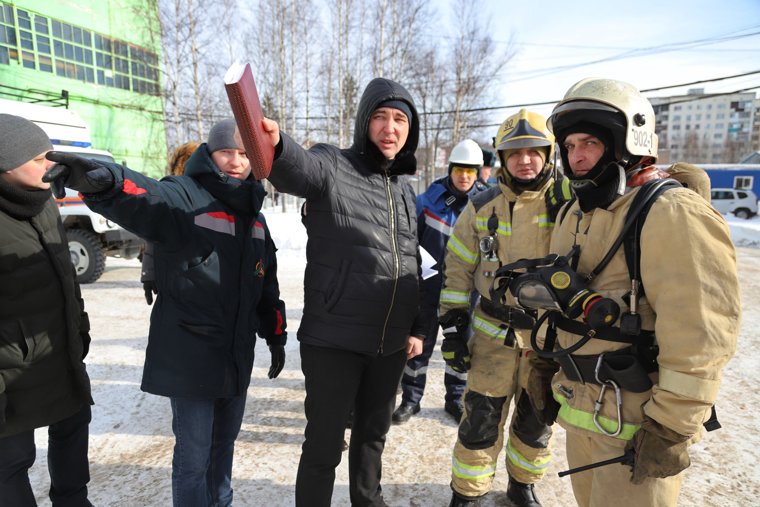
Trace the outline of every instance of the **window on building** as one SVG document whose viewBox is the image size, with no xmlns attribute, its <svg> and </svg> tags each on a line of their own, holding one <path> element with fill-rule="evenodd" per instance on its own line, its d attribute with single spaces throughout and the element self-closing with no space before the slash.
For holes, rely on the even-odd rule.
<svg viewBox="0 0 760 507">
<path fill-rule="evenodd" d="M 753 189 L 753 176 L 738 176 L 734 178 L 734 189 Z"/>
<path fill-rule="evenodd" d="M 144 48 L 94 32 L 85 28 L 24 10 L 0 1 L 0 64 L 20 63 L 27 68 L 53 73 L 59 76 L 140 93 L 158 95 L 160 91 L 158 61 L 156 54 Z"/>
</svg>

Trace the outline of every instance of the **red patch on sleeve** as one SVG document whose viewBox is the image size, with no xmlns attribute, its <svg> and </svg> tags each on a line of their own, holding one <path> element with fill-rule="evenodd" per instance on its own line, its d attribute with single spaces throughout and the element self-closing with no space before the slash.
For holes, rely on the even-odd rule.
<svg viewBox="0 0 760 507">
<path fill-rule="evenodd" d="M 134 195 L 138 195 L 146 193 L 146 189 L 138 187 L 134 182 L 126 178 L 123 183 L 123 192 L 127 194 Z"/>
<path fill-rule="evenodd" d="M 279 335 L 283 333 L 282 326 L 283 322 L 283 318 L 281 312 L 278 310 L 276 310 L 276 324 L 275 335 Z"/>
</svg>

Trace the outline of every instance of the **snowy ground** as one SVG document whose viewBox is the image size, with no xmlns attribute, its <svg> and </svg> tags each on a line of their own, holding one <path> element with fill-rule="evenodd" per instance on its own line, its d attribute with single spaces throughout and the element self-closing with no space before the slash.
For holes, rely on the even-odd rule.
<svg viewBox="0 0 760 507">
<path fill-rule="evenodd" d="M 139 390 L 150 309 L 143 299 L 138 262 L 109 259 L 105 275 L 96 283 L 82 287 L 92 326 L 93 343 L 87 360 L 95 401 L 90 442 L 91 481 L 90 498 L 95 506 L 171 506 L 170 474 L 173 441 L 168 399 L 146 394 Z M 242 431 L 237 443 L 233 479 L 236 507 L 283 507 L 293 505 L 294 483 L 305 421 L 303 415 L 303 382 L 295 336 L 302 312 L 305 236 L 297 214 L 271 211 L 266 216 L 277 241 L 282 295 L 287 305 L 290 336 L 286 366 L 278 379 L 266 379 L 270 356 L 263 342 L 259 342 Z M 760 295 L 760 218 L 740 220 L 729 218 L 738 252 L 738 261 L 743 293 L 743 317 L 738 354 L 727 366 L 717 409 L 724 429 L 710 434 L 690 451 L 692 457 L 679 506 L 755 506 L 760 495 L 760 436 L 754 416 L 760 403 L 760 340 L 755 332 L 760 326 L 760 314 L 755 303 Z M 386 500 L 393 507 L 448 506 L 451 450 L 456 438 L 456 425 L 443 410 L 443 363 L 437 351 L 430 365 L 428 385 L 420 413 L 403 426 L 392 426 L 385 449 L 383 486 Z M 537 491 L 545 506 L 575 506 L 568 478 L 558 479 L 556 472 L 566 469 L 563 432 L 558 427 L 554 446 L 555 462 Z M 40 506 L 49 506 L 45 428 L 37 431 L 38 459 L 30 474 Z M 502 454 L 492 492 L 482 504 L 486 506 L 505 506 L 506 475 Z M 333 506 L 349 506 L 346 458 L 337 471 Z"/>
</svg>

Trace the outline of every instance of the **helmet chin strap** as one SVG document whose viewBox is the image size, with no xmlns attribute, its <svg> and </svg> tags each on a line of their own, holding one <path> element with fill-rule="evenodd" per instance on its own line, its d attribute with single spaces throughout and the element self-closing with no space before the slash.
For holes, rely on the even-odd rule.
<svg viewBox="0 0 760 507">
<path fill-rule="evenodd" d="M 625 193 L 627 182 L 624 167 L 618 162 L 610 162 L 593 179 L 571 179 L 570 183 L 579 200 L 582 210 L 585 212 L 598 207 L 605 208 Z"/>
</svg>

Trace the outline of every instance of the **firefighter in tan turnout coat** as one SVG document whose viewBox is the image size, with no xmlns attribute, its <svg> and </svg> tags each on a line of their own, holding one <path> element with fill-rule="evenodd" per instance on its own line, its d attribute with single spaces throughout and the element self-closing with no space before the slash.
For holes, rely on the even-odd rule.
<svg viewBox="0 0 760 507">
<path fill-rule="evenodd" d="M 509 475 L 508 497 L 517 506 L 540 506 L 532 487 L 542 477 L 550 461 L 550 427 L 537 419 L 523 390 L 527 376 L 529 346 L 523 333 L 489 300 L 493 274 L 500 266 L 521 258 L 547 255 L 553 223 L 547 202 L 556 206 L 559 195 L 552 200 L 546 194 L 556 195 L 553 168 L 554 136 L 547 130 L 543 116 L 523 110 L 503 122 L 495 140 L 502 166 L 498 175 L 498 185 L 472 198 L 457 221 L 447 246 L 443 287 L 439 312 L 444 338 L 441 351 L 448 365 L 459 372 L 469 369 L 464 401 L 464 415 L 461 421 L 452 461 L 452 506 L 472 505 L 490 490 L 497 465 L 497 458 L 504 444 L 503 431 L 512 397 L 516 400 L 516 410 L 511 423 L 506 448 L 506 464 Z M 477 290 L 481 298 L 471 317 L 473 335 L 467 343 L 469 298 L 472 290 Z"/>
<path fill-rule="evenodd" d="M 684 469 L 690 465 L 687 446 L 700 438 L 703 430 L 716 426 L 712 409 L 717 396 L 722 369 L 734 353 L 740 318 L 740 302 L 734 249 L 725 220 L 700 195 L 677 185 L 661 193 L 652 204 L 633 245 L 639 252 L 629 256 L 622 246 L 600 270 L 599 265 L 621 233 L 628 211 L 648 187 L 637 185 L 650 171 L 658 153 L 652 105 L 630 84 L 608 79 L 586 79 L 572 86 L 549 118 L 549 126 L 556 136 L 564 166 L 578 200 L 559 213 L 551 241 L 550 251 L 564 256 L 576 245 L 580 251 L 570 259 L 569 266 L 584 278 L 591 291 L 618 304 L 621 316 L 594 328 L 581 317 L 570 319 L 556 311 L 556 344 L 553 349 L 562 368 L 552 381 L 553 398 L 559 403 L 557 421 L 567 432 L 567 457 L 570 468 L 581 466 L 635 452 L 628 465 L 614 464 L 571 475 L 574 495 L 580 507 L 676 506 Z M 640 267 L 633 278 L 627 261 L 639 257 Z M 556 352 L 579 346 L 572 354 Z"/>
</svg>

